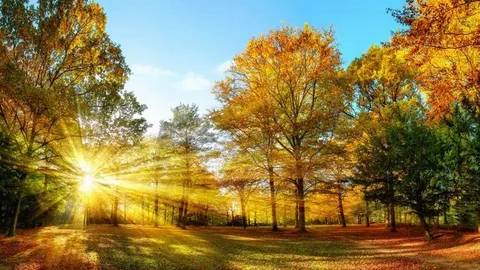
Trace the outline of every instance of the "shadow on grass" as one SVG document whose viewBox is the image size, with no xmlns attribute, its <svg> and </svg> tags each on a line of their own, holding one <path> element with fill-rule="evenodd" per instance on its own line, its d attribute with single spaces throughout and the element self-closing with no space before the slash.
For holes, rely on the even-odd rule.
<svg viewBox="0 0 480 270">
<path fill-rule="evenodd" d="M 444 235 L 446 241 L 435 240 L 435 244 L 428 244 L 421 239 L 423 235 L 404 230 L 394 234 L 388 233 L 381 227 L 368 229 L 357 227 L 342 229 L 334 227 L 316 227 L 304 234 L 299 234 L 290 229 L 274 233 L 265 228 L 246 229 L 218 227 L 214 228 L 191 228 L 184 230 L 173 227 L 126 226 L 114 227 L 107 225 L 94 225 L 85 230 L 67 227 L 50 227 L 27 231 L 16 239 L 0 239 L 0 256 L 0 264 L 11 266 L 16 269 L 256 269 L 419 269 L 472 269 L 470 266 L 479 261 L 477 250 L 478 235 L 474 234 L 452 241 Z M 457 254 L 458 259 L 451 263 L 451 254 Z"/>
<path fill-rule="evenodd" d="M 222 231 L 218 232 L 211 230 L 180 230 L 175 228 L 125 227 L 102 229 L 98 228 L 90 230 L 86 242 L 88 251 L 95 251 L 98 255 L 102 269 L 240 269 L 260 267 L 266 269 L 272 268 L 277 269 L 305 268 L 327 266 L 339 261 L 343 264 L 353 263 L 360 257 L 366 258 L 373 256 L 373 252 L 356 247 L 354 243 L 320 240 L 308 240 L 308 235 L 303 239 L 294 240 L 289 237 L 284 238 L 280 235 L 275 238 L 257 236 L 249 237 L 240 231 L 232 230 L 227 233 Z"/>
</svg>

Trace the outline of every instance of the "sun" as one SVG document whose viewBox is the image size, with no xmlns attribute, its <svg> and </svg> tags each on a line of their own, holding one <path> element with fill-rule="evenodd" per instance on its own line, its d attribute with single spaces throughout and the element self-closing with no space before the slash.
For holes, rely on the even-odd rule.
<svg viewBox="0 0 480 270">
<path fill-rule="evenodd" d="M 80 191 L 83 193 L 89 193 L 92 191 L 94 184 L 94 180 L 93 176 L 89 175 L 85 175 L 82 179 L 82 181 L 80 185 Z"/>
<path fill-rule="evenodd" d="M 78 168 L 80 169 L 81 173 L 79 192 L 86 194 L 91 193 L 91 192 L 94 187 L 95 183 L 94 171 L 91 165 L 82 159 L 78 163 Z"/>
</svg>

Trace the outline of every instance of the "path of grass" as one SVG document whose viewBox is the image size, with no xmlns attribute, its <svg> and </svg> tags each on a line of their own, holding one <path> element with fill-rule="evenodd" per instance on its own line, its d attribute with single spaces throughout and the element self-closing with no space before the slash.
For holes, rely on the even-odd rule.
<svg viewBox="0 0 480 270">
<path fill-rule="evenodd" d="M 299 234 L 289 229 L 275 234 L 265 228 L 244 230 L 235 228 L 194 228 L 183 230 L 172 227 L 157 228 L 138 226 L 123 226 L 116 228 L 106 225 L 90 226 L 87 231 L 65 227 L 51 227 L 34 230 L 24 231 L 15 239 L 0 238 L 0 269 L 183 269 L 382 269 L 477 269 L 480 264 L 480 236 L 474 234 L 460 237 L 448 233 L 428 245 L 424 242 L 419 231 L 403 229 L 397 234 L 390 234 L 381 226 L 371 228 L 353 227 L 343 229 L 331 226 L 311 228 L 309 233 Z"/>
</svg>

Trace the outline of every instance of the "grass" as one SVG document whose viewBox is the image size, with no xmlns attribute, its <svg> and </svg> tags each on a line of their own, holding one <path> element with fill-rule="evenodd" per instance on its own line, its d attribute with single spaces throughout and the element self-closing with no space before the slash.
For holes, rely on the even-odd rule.
<svg viewBox="0 0 480 270">
<path fill-rule="evenodd" d="M 266 228 L 250 228 L 246 230 L 238 228 L 191 228 L 183 230 L 172 227 L 155 228 L 144 226 L 129 225 L 116 228 L 106 225 L 92 225 L 86 231 L 69 227 L 49 227 L 32 230 L 21 231 L 15 239 L 0 238 L 0 269 L 193 269 L 391 269 L 477 269 L 480 264 L 480 234 L 468 234 L 459 236 L 447 231 L 441 232 L 440 237 L 427 244 L 423 239 L 422 232 L 415 229 L 403 228 L 397 233 L 390 233 L 382 226 L 367 228 L 356 226 L 345 228 L 339 228 L 335 226 L 324 226 L 312 227 L 308 233 L 298 234 L 290 228 L 277 233 L 272 233 Z"/>
</svg>

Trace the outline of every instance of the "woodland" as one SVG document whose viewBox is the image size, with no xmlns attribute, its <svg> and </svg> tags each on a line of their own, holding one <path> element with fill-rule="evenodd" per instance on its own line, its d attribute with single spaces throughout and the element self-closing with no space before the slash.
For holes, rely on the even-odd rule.
<svg viewBox="0 0 480 270">
<path fill-rule="evenodd" d="M 480 0 L 406 0 L 404 8 L 386 11 L 402 26 L 387 42 L 373 45 L 349 64 L 344 64 L 333 30 L 316 28 L 308 24 L 301 27 L 283 26 L 252 38 L 234 58 L 229 69 L 211 90 L 220 105 L 202 114 L 196 104 L 180 104 L 172 109 L 172 118 L 162 121 L 155 137 L 146 132 L 151 126 L 141 114 L 147 109 L 125 85 L 131 72 L 120 47 L 106 32 L 107 16 L 99 3 L 85 0 L 0 0 L 0 233 L 0 269 L 477 269 L 480 264 L 480 37 Z"/>
</svg>

